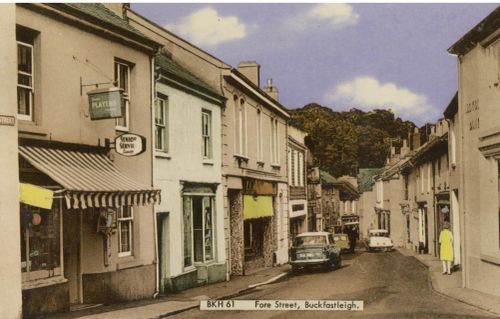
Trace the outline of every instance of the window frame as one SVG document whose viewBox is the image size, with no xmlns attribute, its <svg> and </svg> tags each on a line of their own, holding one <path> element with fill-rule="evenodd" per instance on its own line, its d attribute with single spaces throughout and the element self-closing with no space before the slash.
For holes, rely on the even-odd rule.
<svg viewBox="0 0 500 319">
<path fill-rule="evenodd" d="M 16 111 L 17 117 L 20 120 L 34 122 L 34 97 L 35 89 L 34 91 L 35 75 L 34 52 L 34 45 L 22 41 L 16 40 L 17 46 L 17 50 L 21 46 L 29 47 L 31 50 L 31 74 L 27 73 L 28 72 L 20 71 L 17 67 L 17 72 L 18 78 L 16 84 L 17 89 L 21 88 L 30 90 L 29 101 L 29 115 L 23 114 L 18 113 L 19 109 Z M 31 76 L 31 87 L 19 83 L 19 75 Z M 19 108 L 19 99 L 17 102 Z M 19 65 L 19 60 L 18 63 Z"/>
<path fill-rule="evenodd" d="M 120 206 L 122 207 L 117 208 L 117 221 L 118 243 L 118 257 L 125 257 L 133 255 L 133 246 L 134 240 L 133 236 L 134 228 L 134 211 L 133 206 Z M 130 250 L 126 251 L 122 251 L 122 236 L 121 231 L 122 223 L 129 223 L 129 231 L 128 235 L 129 245 Z M 123 209 L 126 207 L 130 210 L 130 216 L 123 217 Z"/>
<path fill-rule="evenodd" d="M 116 86 L 120 88 L 121 70 L 119 66 L 124 66 L 127 70 L 127 76 L 126 91 L 124 88 L 123 93 L 124 105 L 125 105 L 124 109 L 125 113 L 123 118 L 126 125 L 123 126 L 119 124 L 120 118 L 115 119 L 115 130 L 119 131 L 128 132 L 130 129 L 130 85 L 131 69 L 131 65 L 121 61 L 114 60 L 114 78 Z"/>
<path fill-rule="evenodd" d="M 212 159 L 213 157 L 212 128 L 212 113 L 211 111 L 206 109 L 202 109 L 201 115 L 202 114 L 201 120 L 202 118 L 202 130 L 201 134 L 202 138 L 202 155 L 203 159 Z M 207 132 L 205 132 L 205 124 L 207 124 Z M 206 119 L 207 123 L 204 123 Z"/>
<path fill-rule="evenodd" d="M 217 255 L 215 242 L 216 238 L 216 228 L 215 219 L 216 207 L 215 194 L 205 193 L 207 194 L 201 194 L 183 193 L 183 204 L 186 199 L 188 200 L 191 226 L 190 227 L 191 232 L 190 235 L 190 245 L 189 249 L 190 253 L 190 265 L 185 265 L 185 250 L 186 246 L 185 237 L 185 228 L 186 228 L 184 215 L 186 212 L 183 207 L 182 230 L 183 237 L 182 244 L 182 251 L 183 257 L 181 261 L 184 270 L 188 270 L 198 265 L 214 262 Z M 202 207 L 201 215 L 202 219 L 202 257 L 202 261 L 195 261 L 195 251 L 194 220 L 193 199 L 198 196 L 201 199 Z M 211 211 L 211 237 L 212 255 L 210 259 L 207 259 L 206 252 L 206 243 L 205 232 L 207 228 L 205 228 L 205 205 L 204 200 L 205 196 L 209 199 Z"/>
<path fill-rule="evenodd" d="M 299 187 L 305 187 L 304 178 L 304 152 L 302 151 L 298 151 L 298 171 Z"/>
<path fill-rule="evenodd" d="M 257 156 L 258 161 L 263 161 L 263 145 L 262 136 L 263 138 L 262 129 L 262 110 L 259 108 L 257 108 Z"/>
<path fill-rule="evenodd" d="M 155 119 L 155 152 L 169 153 L 170 149 L 169 136 L 169 112 L 168 97 L 162 94 L 157 94 L 155 101 L 155 115 L 154 113 Z M 157 123 L 156 103 L 161 101 L 163 102 L 161 107 L 162 109 L 163 119 L 162 123 Z M 157 148 L 157 135 L 158 137 L 157 130 L 159 128 L 163 129 L 163 134 L 162 148 Z"/>
<path fill-rule="evenodd" d="M 279 148 L 278 137 L 279 133 L 278 128 L 279 123 L 277 118 L 271 117 L 270 116 L 271 126 L 271 144 L 270 142 L 271 150 L 271 161 L 272 165 L 278 165 L 278 167 L 280 163 Z"/>
</svg>

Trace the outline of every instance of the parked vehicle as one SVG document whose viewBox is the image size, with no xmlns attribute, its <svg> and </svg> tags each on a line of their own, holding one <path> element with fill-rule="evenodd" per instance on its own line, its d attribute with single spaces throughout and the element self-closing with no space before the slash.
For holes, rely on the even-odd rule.
<svg viewBox="0 0 500 319">
<path fill-rule="evenodd" d="M 378 250 L 385 251 L 391 251 L 393 248 L 393 242 L 391 238 L 389 238 L 389 234 L 387 230 L 381 229 L 374 229 L 368 231 L 368 236 L 365 240 L 365 246 L 368 251 Z"/>
<path fill-rule="evenodd" d="M 332 233 L 326 232 L 307 232 L 297 235 L 295 238 L 292 246 L 289 251 L 289 262 L 292 266 L 292 270 L 295 271 L 302 268 L 313 267 L 324 267 L 328 269 L 339 268 L 341 267 L 341 261 L 340 248 L 336 247 Z"/>
<path fill-rule="evenodd" d="M 342 233 L 335 233 L 334 232 L 333 237 L 335 244 L 335 246 L 341 250 L 341 252 L 347 251 L 350 249 L 349 242 L 348 234 Z"/>
</svg>

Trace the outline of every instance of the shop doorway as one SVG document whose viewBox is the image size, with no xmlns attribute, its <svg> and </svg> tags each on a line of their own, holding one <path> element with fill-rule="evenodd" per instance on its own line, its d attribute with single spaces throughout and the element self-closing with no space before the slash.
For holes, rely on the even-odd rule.
<svg viewBox="0 0 500 319">
<path fill-rule="evenodd" d="M 169 214 L 165 212 L 161 212 L 157 214 L 157 234 L 159 271 L 160 293 L 165 294 L 168 289 L 166 283 L 168 277 L 169 271 L 168 267 L 169 245 L 168 235 L 169 223 Z"/>
<path fill-rule="evenodd" d="M 428 252 L 428 223 L 427 208 L 424 206 L 420 206 L 418 210 L 419 218 L 419 252 L 425 254 L 429 253 Z"/>
<path fill-rule="evenodd" d="M 79 304 L 83 303 L 82 289 L 81 262 L 81 234 L 82 210 L 73 211 L 65 210 L 63 220 L 63 232 L 64 254 L 64 275 L 67 280 L 68 278 L 69 292 L 69 298 L 70 304 Z"/>
</svg>

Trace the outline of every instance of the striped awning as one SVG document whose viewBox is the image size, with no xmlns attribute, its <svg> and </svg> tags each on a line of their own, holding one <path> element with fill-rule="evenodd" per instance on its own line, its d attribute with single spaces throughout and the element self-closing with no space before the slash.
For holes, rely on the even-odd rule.
<svg viewBox="0 0 500 319">
<path fill-rule="evenodd" d="M 68 208 L 106 207 L 118 207 L 126 205 L 148 205 L 160 203 L 160 191 L 147 186 L 142 185 L 120 171 L 104 153 L 80 151 L 34 146 L 19 146 L 19 154 L 34 167 L 51 178 L 65 189 L 64 194 Z"/>
</svg>

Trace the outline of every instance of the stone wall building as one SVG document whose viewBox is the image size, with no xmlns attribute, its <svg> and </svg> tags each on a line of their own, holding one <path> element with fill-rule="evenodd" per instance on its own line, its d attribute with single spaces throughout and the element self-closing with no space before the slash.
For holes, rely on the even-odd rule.
<svg viewBox="0 0 500 319">
<path fill-rule="evenodd" d="M 458 200 L 460 212 L 462 253 L 463 286 L 499 296 L 500 287 L 497 283 L 500 277 L 500 248 L 499 181 L 500 135 L 498 106 L 500 99 L 500 86 L 499 82 L 500 66 L 500 47 L 499 34 L 500 8 L 496 8 L 493 12 L 451 46 L 448 52 L 457 55 L 458 75 L 458 107 L 456 113 L 451 115 L 457 150 L 450 170 L 458 172 Z"/>
</svg>

